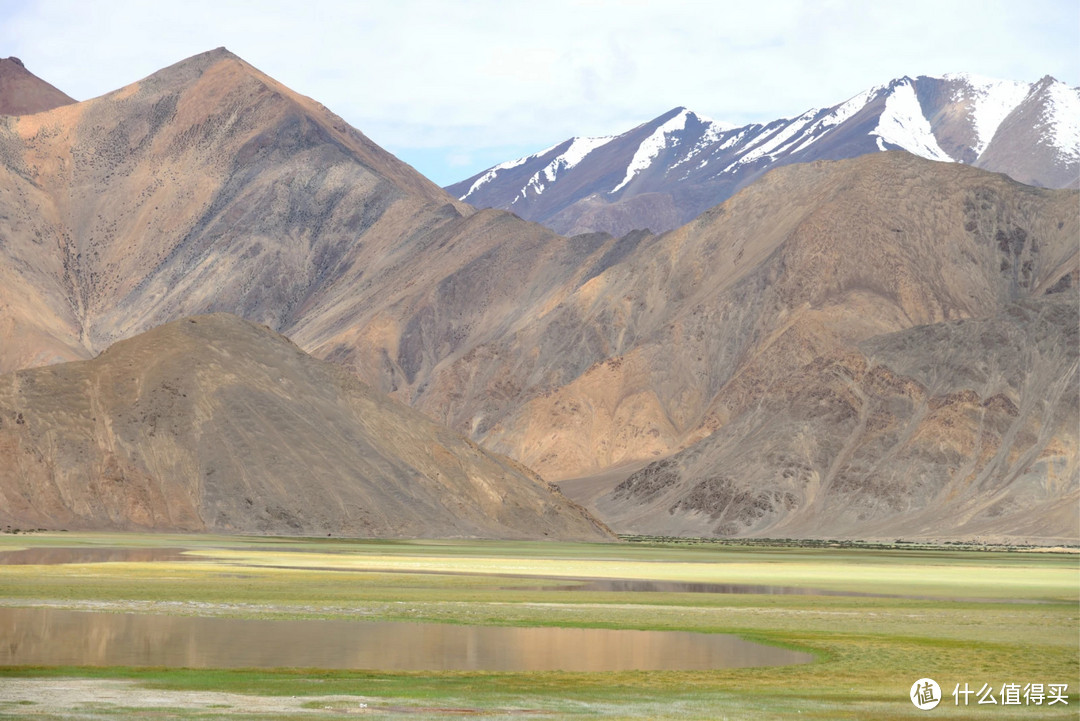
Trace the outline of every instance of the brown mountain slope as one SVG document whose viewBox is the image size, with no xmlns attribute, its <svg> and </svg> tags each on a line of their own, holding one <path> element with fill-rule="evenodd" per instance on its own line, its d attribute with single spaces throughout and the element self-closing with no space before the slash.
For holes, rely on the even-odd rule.
<svg viewBox="0 0 1080 721">
<path fill-rule="evenodd" d="M 967 167 L 936 164 L 896 152 L 833 163 L 825 162 L 780 169 L 680 230 L 628 240 L 632 246 L 621 259 L 584 282 L 556 306 L 537 310 L 532 323 L 442 367 L 419 398 L 420 407 L 467 430 L 484 399 L 511 390 L 515 399 L 480 420 L 480 434 L 491 443 L 553 479 L 572 477 L 614 465 L 662 456 L 713 431 L 743 407 L 715 403 L 719 393 L 754 363 L 769 360 L 791 369 L 837 347 L 850 347 L 870 337 L 943 320 L 993 316 L 1012 300 L 1042 293 L 1078 266 L 1076 193 L 1035 189 Z M 483 375 L 476 359 L 486 359 Z"/>
<path fill-rule="evenodd" d="M 275 332 L 223 314 L 179 320 L 115 345 L 95 359 L 18 372 L 0 378 L 0 523 L 25 527 L 104 529 L 208 530 L 226 532 L 370 536 L 607 539 L 611 536 L 584 512 L 512 461 L 495 457 L 416 412 L 372 391 L 339 367 L 312 359 Z"/>
<path fill-rule="evenodd" d="M 53 86 L 29 72 L 20 59 L 14 57 L 0 58 L 0 115 L 23 115 L 37 113 L 77 102 Z"/>
<path fill-rule="evenodd" d="M 1010 355 L 981 383 L 946 378 L 940 388 L 903 369 L 912 365 L 932 370 L 947 348 L 913 345 L 906 357 L 880 369 L 863 344 L 920 327 L 970 319 L 979 321 L 980 339 L 1015 336 L 1010 310 L 1060 295 L 1077 281 L 1079 224 L 1076 192 L 1040 190 L 971 168 L 932 163 L 901 153 L 884 153 L 836 163 L 819 163 L 780 169 L 678 231 L 639 239 L 633 249 L 526 326 L 441 369 L 420 398 L 419 406 L 479 435 L 491 447 L 517 458 L 550 479 L 572 478 L 659 458 L 688 447 L 675 476 L 665 475 L 665 494 L 610 497 L 591 506 L 619 530 L 641 532 L 866 535 L 891 516 L 913 522 L 916 502 L 895 487 L 903 477 L 926 477 L 911 494 L 953 494 L 979 510 L 1017 492 L 1013 480 L 1046 485 L 1045 495 L 1027 496 L 1020 515 L 994 527 L 1020 536 L 1047 508 L 1033 509 L 1038 496 L 1065 519 L 1046 534 L 1078 537 L 1074 498 L 1078 482 L 1076 442 L 1068 422 L 1076 413 L 1076 393 L 1058 393 L 1042 407 L 1048 389 L 1075 385 L 1075 356 L 1065 307 L 1052 312 L 1023 343 L 1053 345 L 1029 378 L 1023 362 Z M 918 398 L 890 411 L 888 426 L 914 432 L 925 410 L 957 393 L 992 415 L 1003 397 L 1015 406 L 1037 443 L 999 417 L 996 440 L 957 442 L 955 453 L 924 457 L 917 447 L 856 432 L 886 399 L 858 386 L 879 371 L 920 387 Z M 840 489 L 877 485 L 906 499 L 831 524 Z M 754 488 L 744 503 L 765 505 L 766 477 L 786 478 L 794 472 L 807 486 L 768 497 L 768 512 L 725 521 L 726 496 Z M 954 536 L 981 525 L 927 516 L 921 527 Z M 980 352 L 994 344 L 975 338 L 955 353 L 981 368 Z M 834 415 L 830 405 L 844 384 L 857 386 L 845 392 L 846 414 Z M 498 408 L 478 424 L 475 410 Z M 921 432 L 931 437 L 938 432 L 930 420 Z M 519 400 L 485 404 L 483 400 L 509 396 Z M 814 514 L 795 519 L 814 500 Z M 882 477 L 884 459 L 896 465 Z M 704 452 L 709 442 L 727 450 Z M 989 451 L 1006 455 L 990 464 Z"/>
<path fill-rule="evenodd" d="M 0 126 L 0 212 L 12 219 L 0 235 L 0 371 L 89 357 L 115 341 L 189 314 L 228 311 L 284 332 L 312 354 L 349 366 L 374 386 L 411 403 L 421 402 L 437 369 L 464 357 L 475 348 L 532 324 L 537 316 L 556 306 L 590 274 L 623 256 L 629 243 L 601 235 L 570 239 L 501 211 L 477 211 L 457 202 L 314 102 L 292 93 L 223 49 L 196 56 L 106 96 Z M 516 401 L 513 388 L 454 403 L 478 422 L 459 425 L 468 432 L 487 430 L 491 416 Z M 574 352 L 560 366 L 536 371 L 544 384 L 564 382 L 585 371 Z M 449 417 L 441 396 L 424 407 L 442 419 Z M 486 378 L 493 367 L 476 371 Z"/>
<path fill-rule="evenodd" d="M 868 340 L 859 347 L 817 356 L 810 362 L 754 381 L 768 383 L 753 403 L 710 436 L 678 454 L 636 472 L 595 505 L 614 527 L 659 534 L 906 538 L 968 538 L 1049 543 L 1074 542 L 1080 537 L 1077 388 L 1078 336 L 1077 294 L 1071 291 L 1051 299 L 1016 303 L 996 317 L 925 325 Z"/>
<path fill-rule="evenodd" d="M 396 390 L 407 400 L 440 361 L 526 322 L 534 306 L 557 303 L 590 255 L 600 256 L 616 241 L 598 237 L 576 242 L 500 211 L 477 212 L 452 198 L 313 101 L 288 90 L 221 48 L 189 59 L 100 98 L 10 122 L 0 129 L 0 211 L 10 219 L 0 236 L 0 371 L 91 356 L 113 342 L 187 314 L 229 311 L 284 332 L 314 354 L 345 363 L 384 390 Z"/>
<path fill-rule="evenodd" d="M 225 308 L 282 329 L 316 289 L 325 288 L 349 270 L 348 254 L 361 238 L 377 254 L 414 229 L 459 216 L 443 192 L 312 101 L 286 89 L 221 48 L 190 59 L 104 97 L 11 121 L 0 133 L 4 210 L 13 221 L 0 246 L 12 291 L 0 297 L 8 322 L 55 339 L 56 357 L 86 357 L 115 340 L 192 312 Z M 34 347 L 4 348 L 3 370 L 52 359 Z"/>
</svg>

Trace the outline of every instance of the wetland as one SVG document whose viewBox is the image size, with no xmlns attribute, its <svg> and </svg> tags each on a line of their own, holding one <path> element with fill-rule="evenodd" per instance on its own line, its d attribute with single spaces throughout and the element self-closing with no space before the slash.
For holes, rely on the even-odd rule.
<svg viewBox="0 0 1080 721">
<path fill-rule="evenodd" d="M 44 648 L 71 648 L 83 655 L 9 658 L 0 667 L 0 718 L 337 718 L 358 713 L 377 718 L 511 717 L 629 719 L 922 718 L 907 696 L 917 678 L 934 677 L 947 692 L 965 682 L 1068 683 L 1068 705 L 1030 709 L 994 708 L 994 718 L 1075 718 L 1077 703 L 1080 566 L 1077 553 L 885 548 L 803 548 L 656 542 L 611 544 L 464 541 L 393 541 L 122 534 L 37 534 L 0 540 L 0 646 L 25 648 L 39 636 Z M 632 639 L 681 639 L 676 656 L 701 659 L 694 667 L 650 666 L 633 660 L 654 656 Z M 406 627 L 442 637 L 420 643 L 420 665 L 396 665 Z M 739 665 L 723 665 L 715 655 L 729 641 L 741 644 Z M 376 661 L 342 662 L 364 645 L 378 649 Z M 584 657 L 620 657 L 622 665 L 588 667 Z M 298 650 L 307 639 L 332 653 L 308 657 Z M 519 649 L 527 646 L 549 660 L 529 667 Z M 777 666 L 775 656 L 750 662 L 752 652 L 793 654 Z M 233 657 L 213 656 L 213 647 L 228 648 Z M 443 648 L 454 664 L 436 665 Z M 377 632 L 367 641 L 358 640 L 364 628 Z M 143 643 L 122 640 L 130 629 Z"/>
</svg>

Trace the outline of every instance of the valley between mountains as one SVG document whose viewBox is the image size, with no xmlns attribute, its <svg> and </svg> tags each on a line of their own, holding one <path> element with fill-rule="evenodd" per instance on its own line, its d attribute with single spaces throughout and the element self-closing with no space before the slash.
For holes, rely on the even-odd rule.
<svg viewBox="0 0 1080 721">
<path fill-rule="evenodd" d="M 317 535 L 612 539 L 616 533 L 736 537 L 976 539 L 1017 543 L 1079 542 L 1080 191 L 1031 185 L 969 164 L 931 160 L 899 150 L 777 164 L 680 215 L 658 235 L 640 226 L 566 236 L 499 208 L 480 210 L 438 187 L 323 107 L 219 47 L 100 97 L 78 103 L 55 95 L 19 63 L 0 61 L 0 375 L 0 524 L 39 528 L 199 530 Z M 1033 110 L 1000 121 L 1011 137 L 1042 133 Z M 1069 186 L 1076 167 L 1065 162 L 1044 185 Z M 997 137 L 975 141 L 991 160 Z M 879 117 L 889 98 L 867 104 Z"/>
</svg>

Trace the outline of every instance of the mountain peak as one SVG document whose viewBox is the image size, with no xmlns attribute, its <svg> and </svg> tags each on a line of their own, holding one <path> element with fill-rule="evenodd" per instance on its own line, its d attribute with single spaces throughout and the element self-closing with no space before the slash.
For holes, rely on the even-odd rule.
<svg viewBox="0 0 1080 721">
<path fill-rule="evenodd" d="M 147 78 L 168 77 L 191 72 L 200 74 L 209 68 L 221 62 L 230 60 L 237 61 L 254 70 L 249 64 L 223 46 L 185 58 L 154 73 Z"/>
<path fill-rule="evenodd" d="M 198 54 L 187 59 L 187 61 L 180 61 L 181 63 L 198 59 L 204 59 L 212 61 L 231 60 L 236 60 L 244 62 L 242 58 L 228 49 L 223 45 L 218 47 Z"/>
<path fill-rule="evenodd" d="M 23 61 L 16 56 L 0 59 L 0 115 L 27 115 L 45 111 L 65 105 L 76 103 L 74 99 L 27 70 Z"/>
<path fill-rule="evenodd" d="M 714 130 L 723 131 L 730 130 L 736 127 L 734 124 L 724 121 L 718 121 L 709 116 L 700 113 L 692 110 L 687 110 L 688 117 L 694 118 L 702 124 L 707 126 L 711 126 Z"/>
<path fill-rule="evenodd" d="M 689 114 L 693 114 L 685 106 L 677 106 L 662 114 L 647 124 L 652 125 L 661 125 L 675 118 Z"/>
</svg>

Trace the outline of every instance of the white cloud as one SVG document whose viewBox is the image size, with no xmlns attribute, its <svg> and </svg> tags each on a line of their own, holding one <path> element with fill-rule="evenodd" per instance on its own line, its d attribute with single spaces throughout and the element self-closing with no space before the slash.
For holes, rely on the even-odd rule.
<svg viewBox="0 0 1080 721">
<path fill-rule="evenodd" d="M 292 1 L 192 0 L 177 2 L 43 0 L 0 4 L 0 44 L 38 74 L 79 99 L 107 92 L 188 56 L 223 45 L 287 85 L 320 101 L 399 155 L 439 147 L 442 158 L 485 157 L 485 149 L 523 144 L 538 149 L 573 135 L 600 135 L 622 131 L 681 104 L 718 119 L 739 123 L 797 114 L 808 108 L 836 103 L 867 87 L 901 75 L 966 71 L 1030 81 L 1049 73 L 1075 85 L 1080 79 L 1080 11 L 1074 1 L 912 0 L 902 3 L 851 0 L 758 0 L 753 3 L 687 0 L 548 0 L 542 3 L 504 0 L 417 0 L 296 3 Z M 450 167 L 448 161 L 441 167 L 420 167 L 441 183 L 483 168 Z"/>
</svg>

